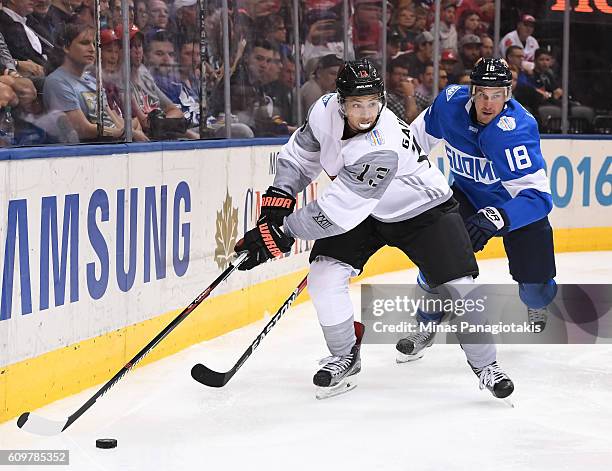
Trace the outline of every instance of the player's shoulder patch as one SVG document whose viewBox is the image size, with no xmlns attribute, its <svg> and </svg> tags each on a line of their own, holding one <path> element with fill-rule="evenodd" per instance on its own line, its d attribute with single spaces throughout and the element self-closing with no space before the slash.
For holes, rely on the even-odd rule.
<svg viewBox="0 0 612 471">
<path fill-rule="evenodd" d="M 498 127 L 504 131 L 511 131 L 515 129 L 516 127 L 516 121 L 514 117 L 508 116 L 502 116 L 499 120 L 497 124 L 497 128 Z"/>
<path fill-rule="evenodd" d="M 369 141 L 371 146 L 376 146 L 385 144 L 385 140 L 383 135 L 381 131 L 377 129 L 375 129 L 367 133 L 366 137 L 368 141 Z"/>
<path fill-rule="evenodd" d="M 331 98 L 334 96 L 334 93 L 329 93 L 331 94 L 327 94 L 322 97 L 322 101 L 325 107 L 326 107 Z"/>
<path fill-rule="evenodd" d="M 460 85 L 452 85 L 448 87 L 447 87 L 445 92 L 447 101 L 448 103 L 452 97 L 461 87 Z"/>
</svg>

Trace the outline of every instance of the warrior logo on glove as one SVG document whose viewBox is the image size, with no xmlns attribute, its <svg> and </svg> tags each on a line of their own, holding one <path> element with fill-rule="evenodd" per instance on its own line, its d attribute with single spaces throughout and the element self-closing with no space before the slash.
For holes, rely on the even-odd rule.
<svg viewBox="0 0 612 471">
<path fill-rule="evenodd" d="M 261 236 L 263 241 L 273 257 L 278 257 L 282 255 L 282 253 L 275 242 L 271 234 L 267 223 L 265 222 L 258 225 Z"/>
<path fill-rule="evenodd" d="M 236 245 L 234 249 L 236 253 L 247 251 L 249 254 L 248 258 L 239 266 L 238 270 L 249 270 L 265 262 L 270 259 L 279 257 L 284 253 L 288 253 L 296 239 L 284 233 L 280 227 L 266 216 L 262 215 L 257 222 L 256 227 L 247 232 L 244 237 Z"/>
<path fill-rule="evenodd" d="M 284 197 L 264 196 L 262 199 L 262 207 L 286 208 L 292 210 L 295 204 L 295 198 Z"/>
<path fill-rule="evenodd" d="M 261 217 L 266 217 L 268 221 L 270 221 L 279 226 L 282 226 L 284 222 L 284 218 L 290 215 L 294 210 L 296 204 L 296 200 L 292 195 L 281 189 L 272 186 L 262 195 L 261 210 Z"/>
</svg>

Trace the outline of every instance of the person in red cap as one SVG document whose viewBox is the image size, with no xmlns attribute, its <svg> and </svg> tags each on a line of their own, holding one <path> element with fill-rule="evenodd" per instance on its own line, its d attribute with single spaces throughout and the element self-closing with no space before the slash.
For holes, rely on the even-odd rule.
<svg viewBox="0 0 612 471">
<path fill-rule="evenodd" d="M 451 50 L 443 50 L 441 54 L 440 63 L 440 68 L 446 72 L 449 83 L 457 83 L 457 77 L 454 73 L 455 66 L 458 61 L 457 55 Z"/>
<path fill-rule="evenodd" d="M 522 66 L 526 72 L 531 72 L 534 67 L 535 52 L 539 47 L 538 41 L 533 36 L 536 20 L 531 14 L 522 14 L 517 25 L 516 29 L 505 35 L 500 42 L 499 47 L 501 57 L 505 57 L 507 48 L 512 45 L 519 46 L 524 49 L 525 57 Z"/>
<path fill-rule="evenodd" d="M 105 28 L 100 30 L 101 57 L 102 75 L 103 86 L 106 92 L 110 109 L 116 112 L 120 115 L 122 106 L 122 97 L 118 85 L 122 79 L 120 70 L 121 58 L 121 40 L 114 30 Z"/>
<path fill-rule="evenodd" d="M 119 71 L 120 66 L 121 48 L 121 41 L 113 29 L 102 29 L 100 32 L 101 56 L 101 61 L 103 74 L 108 76 L 109 79 L 116 76 Z"/>
</svg>

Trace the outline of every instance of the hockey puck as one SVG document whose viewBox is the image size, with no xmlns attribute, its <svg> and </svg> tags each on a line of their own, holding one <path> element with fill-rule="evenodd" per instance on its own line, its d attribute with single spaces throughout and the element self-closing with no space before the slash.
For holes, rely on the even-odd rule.
<svg viewBox="0 0 612 471">
<path fill-rule="evenodd" d="M 116 448 L 117 446 L 117 440 L 112 438 L 104 438 L 100 439 L 96 439 L 96 447 L 98 448 L 107 449 Z"/>
</svg>

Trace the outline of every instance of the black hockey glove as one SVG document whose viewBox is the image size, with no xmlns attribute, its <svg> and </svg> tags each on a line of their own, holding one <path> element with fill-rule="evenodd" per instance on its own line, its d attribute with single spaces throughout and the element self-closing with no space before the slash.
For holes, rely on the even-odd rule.
<svg viewBox="0 0 612 471">
<path fill-rule="evenodd" d="M 249 270 L 273 258 L 278 257 L 285 253 L 289 252 L 295 240 L 293 237 L 286 235 L 278 225 L 268 221 L 266 217 L 260 217 L 257 223 L 257 226 L 246 233 L 243 239 L 238 242 L 234 248 L 237 254 L 248 250 L 249 256 L 238 268 L 240 270 Z"/>
<path fill-rule="evenodd" d="M 270 186 L 262 196 L 261 209 L 261 216 L 265 216 L 270 222 L 279 226 L 282 226 L 284 222 L 284 218 L 290 215 L 294 210 L 296 203 L 296 199 L 291 195 L 285 191 L 275 187 Z"/>
<path fill-rule="evenodd" d="M 507 231 L 509 224 L 508 218 L 503 209 L 492 207 L 485 207 L 469 218 L 465 222 L 465 226 L 470 237 L 474 252 L 482 251 L 489 239 L 497 235 L 502 235 Z"/>
</svg>

